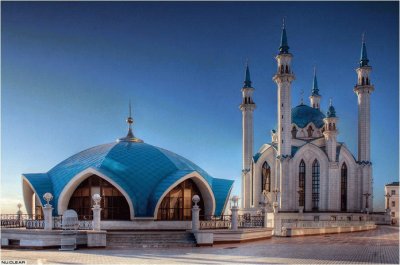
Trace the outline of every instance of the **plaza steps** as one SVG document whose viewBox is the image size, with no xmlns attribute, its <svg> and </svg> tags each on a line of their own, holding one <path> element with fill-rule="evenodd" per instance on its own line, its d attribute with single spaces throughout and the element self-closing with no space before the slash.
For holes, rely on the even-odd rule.
<svg viewBox="0 0 400 265">
<path fill-rule="evenodd" d="M 192 233 L 185 231 L 107 231 L 107 247 L 118 248 L 118 247 L 129 248 L 169 248 L 192 247 L 196 247 L 196 241 L 194 236 Z"/>
</svg>

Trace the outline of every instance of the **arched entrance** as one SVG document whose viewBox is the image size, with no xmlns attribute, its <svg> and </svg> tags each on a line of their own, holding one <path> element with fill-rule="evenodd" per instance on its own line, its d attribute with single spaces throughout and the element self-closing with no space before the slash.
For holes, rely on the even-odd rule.
<svg viewBox="0 0 400 265">
<path fill-rule="evenodd" d="M 192 212 L 191 210 L 193 205 L 192 198 L 194 195 L 198 195 L 200 198 L 199 206 L 201 210 L 200 211 L 200 216 L 204 215 L 204 201 L 202 197 L 199 189 L 192 179 L 187 179 L 179 184 L 166 194 L 161 203 L 158 209 L 157 220 L 192 220 Z"/>
<path fill-rule="evenodd" d="M 93 206 L 92 196 L 97 193 L 102 197 L 101 202 L 101 220 L 130 220 L 130 216 L 129 205 L 123 194 L 119 190 L 106 180 L 96 175 L 92 175 L 81 182 L 72 195 L 68 204 L 68 209 L 72 209 L 76 211 L 80 217 L 90 215 L 92 215 L 92 204 Z"/>
</svg>

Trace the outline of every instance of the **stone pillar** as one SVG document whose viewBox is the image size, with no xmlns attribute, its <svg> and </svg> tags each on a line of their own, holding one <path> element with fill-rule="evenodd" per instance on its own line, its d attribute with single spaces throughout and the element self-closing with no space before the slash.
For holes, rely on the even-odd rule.
<svg viewBox="0 0 400 265">
<path fill-rule="evenodd" d="M 231 223 L 231 229 L 233 230 L 237 230 L 238 228 L 238 207 L 234 206 L 232 206 L 231 209 L 232 216 Z"/>
<path fill-rule="evenodd" d="M 194 195 L 192 199 L 192 200 L 195 204 L 192 209 L 192 231 L 198 231 L 200 227 L 199 215 L 200 207 L 196 204 L 200 201 L 200 197 L 198 195 Z"/>
<path fill-rule="evenodd" d="M 264 223 L 264 228 L 267 228 L 268 226 L 268 218 L 267 209 L 267 205 L 268 204 L 264 203 L 263 211 Z"/>
<path fill-rule="evenodd" d="M 94 205 L 92 209 L 93 213 L 92 228 L 95 231 L 100 231 L 101 212 L 101 209 L 100 205 Z"/>
<path fill-rule="evenodd" d="M 52 212 L 53 208 L 50 204 L 46 204 L 43 208 L 44 218 L 44 230 L 52 230 L 53 226 L 53 219 Z"/>
<path fill-rule="evenodd" d="M 92 208 L 93 213 L 92 228 L 95 231 L 99 231 L 101 230 L 100 226 L 101 216 L 101 210 L 102 210 L 100 205 L 101 197 L 99 194 L 94 194 L 92 197 L 94 204 Z"/>
</svg>

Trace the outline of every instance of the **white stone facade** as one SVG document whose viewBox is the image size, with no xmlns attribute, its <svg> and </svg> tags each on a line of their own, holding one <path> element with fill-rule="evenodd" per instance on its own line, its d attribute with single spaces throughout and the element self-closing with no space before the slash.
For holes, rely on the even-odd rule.
<svg viewBox="0 0 400 265">
<path fill-rule="evenodd" d="M 363 56 L 357 69 L 358 81 L 354 89 L 358 99 L 358 160 L 343 142 L 339 142 L 337 138 L 339 134 L 338 121 L 335 110 L 331 104 L 326 116 L 320 111 L 320 94 L 310 96 L 311 107 L 306 106 L 302 103 L 298 106 L 305 111 L 294 114 L 291 103 L 291 84 L 295 79 L 291 66 L 293 56 L 288 51 L 285 28 L 284 30 L 280 52 L 276 57 L 278 70 L 273 79 L 277 85 L 277 129 L 272 131 L 271 143 L 264 144 L 254 156 L 250 167 L 250 171 L 243 174 L 242 199 L 242 212 L 255 212 L 261 209 L 263 204 L 267 203 L 268 212 L 272 212 L 272 203 L 278 201 L 278 211 L 289 212 L 297 212 L 303 210 L 307 212 L 351 212 L 356 213 L 373 211 L 372 198 L 372 164 L 370 160 L 370 95 L 374 89 L 370 81 L 371 68 L 366 57 L 365 43 L 363 43 Z M 247 165 L 248 151 L 253 149 L 247 145 L 253 144 L 253 111 L 249 117 L 243 107 L 243 165 Z M 251 122 L 251 132 L 247 127 Z M 311 114 L 318 118 L 309 118 Z M 295 119 L 292 115 L 299 115 Z M 316 75 L 314 81 L 316 86 Z"/>
<path fill-rule="evenodd" d="M 385 185 L 385 198 L 386 196 L 385 205 L 385 209 L 386 209 L 390 212 L 391 220 L 392 224 L 397 225 L 399 225 L 399 197 L 400 189 L 399 182 L 394 182 L 389 184 Z"/>
</svg>

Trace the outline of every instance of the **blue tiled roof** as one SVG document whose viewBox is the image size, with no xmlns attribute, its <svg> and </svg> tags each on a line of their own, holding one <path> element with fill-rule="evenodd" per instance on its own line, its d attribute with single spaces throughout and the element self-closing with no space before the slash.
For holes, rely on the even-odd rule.
<svg viewBox="0 0 400 265">
<path fill-rule="evenodd" d="M 221 214 L 226 199 L 233 184 L 233 180 L 220 180 L 212 177 L 202 169 L 190 161 L 172 152 L 144 143 L 126 142 L 122 141 L 97 146 L 83 151 L 70 157 L 57 165 L 46 174 L 42 174 L 43 178 L 47 178 L 47 183 L 52 183 L 52 187 L 48 186 L 44 187 L 42 183 L 46 181 L 37 181 L 32 184 L 40 195 L 52 189 L 54 197 L 53 205 L 57 205 L 59 195 L 67 184 L 75 175 L 88 168 L 93 168 L 106 175 L 112 179 L 126 191 L 132 200 L 136 217 L 152 217 L 158 200 L 165 190 L 169 188 L 172 183 L 187 174 L 196 171 L 207 181 L 211 188 L 216 199 L 216 209 L 215 214 Z M 24 176 L 30 176 L 33 174 L 27 174 Z M 30 177 L 29 181 L 34 178 Z"/>
<path fill-rule="evenodd" d="M 311 121 L 317 128 L 321 128 L 324 124 L 323 120 L 325 116 L 319 109 L 315 108 L 302 104 L 293 108 L 291 113 L 292 117 L 292 123 L 296 124 L 299 128 L 303 128 L 308 125 Z"/>
<path fill-rule="evenodd" d="M 43 199 L 43 195 L 47 192 L 49 192 L 53 194 L 53 191 L 51 181 L 46 173 L 40 173 L 38 174 L 23 174 L 25 177 L 34 188 L 36 193 L 39 194 L 39 197 L 43 206 L 47 202 Z"/>
</svg>

